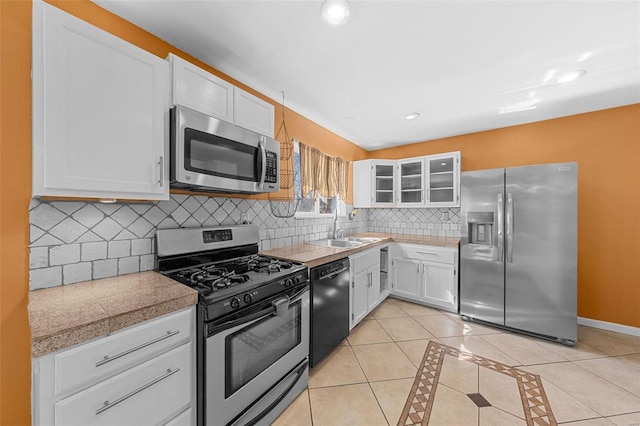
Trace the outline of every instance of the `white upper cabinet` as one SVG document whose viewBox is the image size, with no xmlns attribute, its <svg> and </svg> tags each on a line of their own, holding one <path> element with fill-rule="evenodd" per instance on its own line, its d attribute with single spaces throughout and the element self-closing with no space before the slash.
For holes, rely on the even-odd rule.
<svg viewBox="0 0 640 426">
<path fill-rule="evenodd" d="M 427 204 L 432 207 L 460 207 L 460 187 L 459 183 L 460 175 L 460 152 L 450 153 L 430 156 L 426 158 L 427 173 L 426 172 L 427 182 Z"/>
<path fill-rule="evenodd" d="M 460 207 L 460 152 L 454 152 L 441 154 L 397 160 L 369 160 L 357 161 L 353 163 L 354 185 L 354 208 L 379 207 Z"/>
<path fill-rule="evenodd" d="M 371 207 L 391 207 L 395 205 L 396 201 L 396 162 L 392 160 L 364 160 L 354 162 L 353 166 L 354 180 L 354 207 L 358 208 Z"/>
<path fill-rule="evenodd" d="M 157 200 L 169 198 L 168 173 L 168 95 L 169 67 L 166 61 L 43 2 L 34 2 L 33 41 L 33 196 L 59 196 Z"/>
<path fill-rule="evenodd" d="M 373 181 L 373 195 L 372 206 L 377 207 L 393 206 L 396 201 L 396 189 L 395 162 L 381 160 L 383 161 L 373 161 L 372 175 Z"/>
<path fill-rule="evenodd" d="M 274 106 L 195 65 L 170 53 L 168 59 L 171 64 L 172 74 L 172 104 L 184 106 L 205 114 L 273 138 L 274 134 Z"/>
<path fill-rule="evenodd" d="M 234 87 L 234 124 L 267 136 L 273 138 L 274 136 L 274 106 L 251 94 L 239 88 Z"/>
<path fill-rule="evenodd" d="M 170 54 L 168 58 L 172 68 L 172 105 L 180 105 L 228 122 L 233 122 L 233 116 L 234 86 L 230 83 L 177 56 Z"/>
<path fill-rule="evenodd" d="M 371 207 L 373 199 L 372 184 L 372 160 L 353 161 L 353 204 L 355 208 L 364 208 Z"/>
<path fill-rule="evenodd" d="M 398 205 L 408 207 L 420 207 L 425 205 L 425 176 L 424 169 L 425 161 L 422 157 L 416 159 L 402 160 L 398 162 L 398 197 L 397 201 Z"/>
</svg>

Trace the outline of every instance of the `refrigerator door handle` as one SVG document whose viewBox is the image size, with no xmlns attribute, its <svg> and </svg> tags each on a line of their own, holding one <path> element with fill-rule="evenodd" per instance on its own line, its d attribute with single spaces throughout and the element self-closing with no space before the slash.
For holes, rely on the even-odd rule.
<svg viewBox="0 0 640 426">
<path fill-rule="evenodd" d="M 503 201 L 503 194 L 497 194 L 497 240 L 498 258 L 498 262 L 504 262 L 504 227 L 503 214 L 504 210 Z"/>
<path fill-rule="evenodd" d="M 513 263 L 513 239 L 514 229 L 513 206 L 513 201 L 512 194 L 508 192 L 507 197 L 506 224 L 507 244 L 507 262 Z"/>
</svg>

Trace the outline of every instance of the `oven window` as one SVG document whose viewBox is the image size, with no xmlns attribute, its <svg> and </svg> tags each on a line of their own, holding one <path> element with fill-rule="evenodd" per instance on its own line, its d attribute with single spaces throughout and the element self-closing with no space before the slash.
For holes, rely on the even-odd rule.
<svg viewBox="0 0 640 426">
<path fill-rule="evenodd" d="M 259 156 L 258 148 L 210 134 L 187 128 L 185 132 L 185 169 L 192 171 L 231 179 L 258 182 L 258 171 L 256 165 L 256 160 Z"/>
<path fill-rule="evenodd" d="M 225 398 L 227 398 L 266 369 L 275 362 L 301 343 L 302 334 L 301 325 L 301 302 L 290 305 L 286 315 L 282 317 L 272 316 L 252 324 L 226 337 L 225 348 L 225 358 L 227 362 L 226 371 Z"/>
</svg>

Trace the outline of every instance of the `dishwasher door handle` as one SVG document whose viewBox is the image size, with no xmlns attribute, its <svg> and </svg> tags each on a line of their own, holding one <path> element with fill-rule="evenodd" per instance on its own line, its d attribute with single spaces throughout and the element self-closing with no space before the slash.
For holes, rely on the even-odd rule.
<svg viewBox="0 0 640 426">
<path fill-rule="evenodd" d="M 340 270 L 328 275 L 323 276 L 318 279 L 320 281 L 333 278 L 338 275 L 348 270 L 348 267 L 344 267 L 346 268 L 340 269 Z"/>
</svg>

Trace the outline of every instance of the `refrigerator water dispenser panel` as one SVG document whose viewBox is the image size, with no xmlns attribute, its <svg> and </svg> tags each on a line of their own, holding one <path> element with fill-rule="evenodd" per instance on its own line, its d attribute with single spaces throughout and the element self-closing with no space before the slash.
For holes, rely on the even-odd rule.
<svg viewBox="0 0 640 426">
<path fill-rule="evenodd" d="M 494 212 L 468 212 L 468 228 L 469 244 L 493 245 L 493 238 L 494 216 Z"/>
</svg>

